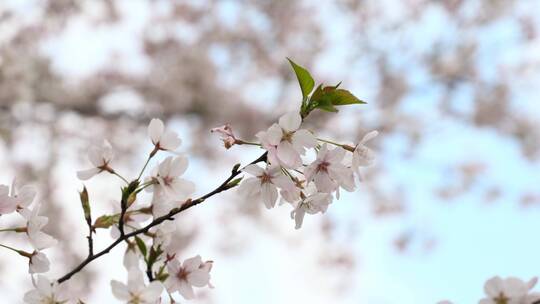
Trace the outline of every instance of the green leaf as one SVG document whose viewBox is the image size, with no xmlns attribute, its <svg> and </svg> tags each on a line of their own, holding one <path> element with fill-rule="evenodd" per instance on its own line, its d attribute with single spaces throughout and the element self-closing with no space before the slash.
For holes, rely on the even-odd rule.
<svg viewBox="0 0 540 304">
<path fill-rule="evenodd" d="M 360 104 L 365 104 L 367 103 L 359 99 L 355 96 L 349 91 L 342 89 L 332 89 L 334 90 L 330 90 L 323 95 L 322 98 L 327 99 L 329 99 L 333 105 L 339 106 L 343 105 Z"/>
<path fill-rule="evenodd" d="M 102 215 L 96 219 L 92 227 L 95 229 L 96 228 L 108 228 L 112 226 L 114 224 L 118 222 L 119 216 L 120 215 Z"/>
<path fill-rule="evenodd" d="M 289 58 L 287 58 L 287 59 L 291 65 L 296 75 L 300 85 L 304 101 L 305 100 L 306 100 L 308 96 L 311 92 L 313 89 L 315 83 L 314 80 L 311 75 L 306 69 L 299 65 L 298 65 Z"/>
<path fill-rule="evenodd" d="M 137 236 L 135 236 L 135 240 L 138 248 L 143 256 L 144 257 L 146 257 L 147 251 L 146 245 L 145 244 L 143 240 Z"/>
</svg>

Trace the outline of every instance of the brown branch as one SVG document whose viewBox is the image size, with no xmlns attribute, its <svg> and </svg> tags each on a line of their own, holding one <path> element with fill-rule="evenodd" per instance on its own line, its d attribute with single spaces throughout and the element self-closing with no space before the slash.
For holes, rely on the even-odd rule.
<svg viewBox="0 0 540 304">
<path fill-rule="evenodd" d="M 203 202 L 207 199 L 215 195 L 228 190 L 236 186 L 228 184 L 242 172 L 239 168 L 239 164 L 234 166 L 229 177 L 220 185 L 212 191 L 194 200 L 188 200 L 179 207 L 170 210 L 168 214 L 162 216 L 155 219 L 149 224 L 142 228 L 126 234 L 122 235 L 103 250 L 95 254 L 91 254 L 75 268 L 57 280 L 58 284 L 70 279 L 74 275 L 79 272 L 91 262 L 108 253 L 120 243 L 134 236 L 148 232 L 151 228 L 160 224 L 168 220 L 173 220 L 174 216 L 186 210 Z M 261 162 L 266 161 L 267 157 L 267 152 L 266 152 L 255 160 L 249 164 L 255 164 Z M 89 238 L 89 246 L 90 244 L 91 237 Z"/>
</svg>

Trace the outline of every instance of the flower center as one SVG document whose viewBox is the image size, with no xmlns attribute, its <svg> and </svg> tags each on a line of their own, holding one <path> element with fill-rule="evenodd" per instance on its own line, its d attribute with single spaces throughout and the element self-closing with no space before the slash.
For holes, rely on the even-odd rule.
<svg viewBox="0 0 540 304">
<path fill-rule="evenodd" d="M 187 277 L 189 273 L 189 272 L 184 269 L 186 268 L 181 267 L 179 271 L 176 276 L 177 276 L 178 279 L 181 280 L 187 281 Z"/>
<path fill-rule="evenodd" d="M 270 175 L 265 172 L 266 173 L 264 173 L 259 177 L 261 181 L 261 184 L 268 183 L 272 182 L 271 181 L 271 177 L 272 178 Z"/>
<path fill-rule="evenodd" d="M 290 143 L 292 142 L 292 139 L 294 132 L 284 132 L 282 137 L 282 141 L 286 141 Z"/>
<path fill-rule="evenodd" d="M 163 181 L 165 185 L 170 186 L 172 183 L 174 179 L 173 177 L 169 176 L 165 176 L 164 178 L 163 176 Z"/>
<path fill-rule="evenodd" d="M 328 168 L 330 164 L 330 163 L 326 161 L 322 161 L 324 162 L 319 163 L 317 167 L 317 171 L 320 172 L 328 172 Z"/>
</svg>

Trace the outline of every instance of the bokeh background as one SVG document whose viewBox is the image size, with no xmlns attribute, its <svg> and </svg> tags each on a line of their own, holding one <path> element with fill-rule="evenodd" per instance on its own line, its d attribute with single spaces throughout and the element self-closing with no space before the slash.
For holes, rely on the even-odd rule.
<svg viewBox="0 0 540 304">
<path fill-rule="evenodd" d="M 43 212 L 52 219 L 46 229 L 62 242 L 49 255 L 53 261 L 51 278 L 63 274 L 86 255 L 85 228 L 76 191 L 83 188 L 74 171 L 88 167 L 85 150 L 92 143 L 107 138 L 116 150 L 115 169 L 130 177 L 137 174 L 150 148 L 145 126 L 152 117 L 160 117 L 184 139 L 182 150 L 191 156 L 187 177 L 197 182 L 199 195 L 219 183 L 234 163 L 249 161 L 261 151 L 248 147 L 236 147 L 226 151 L 208 129 L 229 122 L 243 139 L 253 139 L 256 132 L 266 128 L 284 112 L 298 108 L 301 94 L 285 56 L 310 69 L 317 81 L 332 84 L 340 81 L 369 105 L 342 108 L 339 114 L 320 113 L 309 117 L 306 125 L 340 141 L 358 141 L 366 131 L 377 129 L 381 134 L 372 144 L 378 155 L 377 164 L 366 171 L 367 179 L 355 193 L 345 193 L 324 216 L 308 216 L 302 229 L 296 232 L 287 205 L 267 212 L 259 202 L 246 202 L 230 192 L 178 216 L 184 257 L 199 254 L 216 262 L 212 272 L 213 290 L 201 290 L 194 303 L 432 303 L 447 298 L 459 303 L 474 303 L 482 296 L 483 281 L 494 275 L 528 278 L 539 274 L 540 243 L 536 239 L 540 216 L 540 103 L 538 99 L 540 84 L 540 1 L 529 0 L 344 0 L 334 1 L 102 0 L 1 0 L 0 5 L 0 183 L 9 184 L 12 178 L 39 186 Z M 72 290 L 79 292 L 88 303 L 116 303 L 110 292 L 110 279 L 126 280 L 120 261 L 124 250 L 119 248 L 72 279 Z M 18 304 L 31 284 L 24 259 L 4 250 L 0 256 L 0 302 Z M 87 183 L 95 215 L 113 212 L 112 200 L 119 198 L 119 183 L 113 176 L 101 175 Z M 1 235 L 2 243 L 24 247 L 17 236 Z M 111 239 L 107 231 L 99 231 L 97 246 L 105 246 Z M 2 227 L 15 223 L 2 217 Z"/>
</svg>

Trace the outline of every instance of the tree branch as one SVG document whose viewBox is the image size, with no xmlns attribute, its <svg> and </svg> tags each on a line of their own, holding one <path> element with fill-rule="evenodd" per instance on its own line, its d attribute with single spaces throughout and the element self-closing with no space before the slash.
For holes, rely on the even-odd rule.
<svg viewBox="0 0 540 304">
<path fill-rule="evenodd" d="M 215 195 L 232 188 L 236 185 L 228 185 L 232 180 L 242 172 L 239 168 L 239 164 L 234 166 L 229 177 L 220 185 L 212 191 L 194 200 L 188 200 L 179 207 L 170 210 L 168 214 L 162 216 L 155 219 L 150 223 L 144 227 L 129 233 L 123 234 L 103 250 L 95 254 L 92 253 L 75 268 L 57 280 L 58 284 L 70 279 L 74 275 L 83 269 L 93 261 L 108 253 L 120 243 L 134 236 L 148 232 L 151 228 L 160 224 L 168 220 L 173 220 L 174 216 L 186 210 L 203 202 L 207 199 Z M 266 152 L 250 163 L 250 165 L 265 161 L 267 160 L 267 152 Z M 89 238 L 89 247 L 91 244 L 91 238 Z"/>
</svg>

